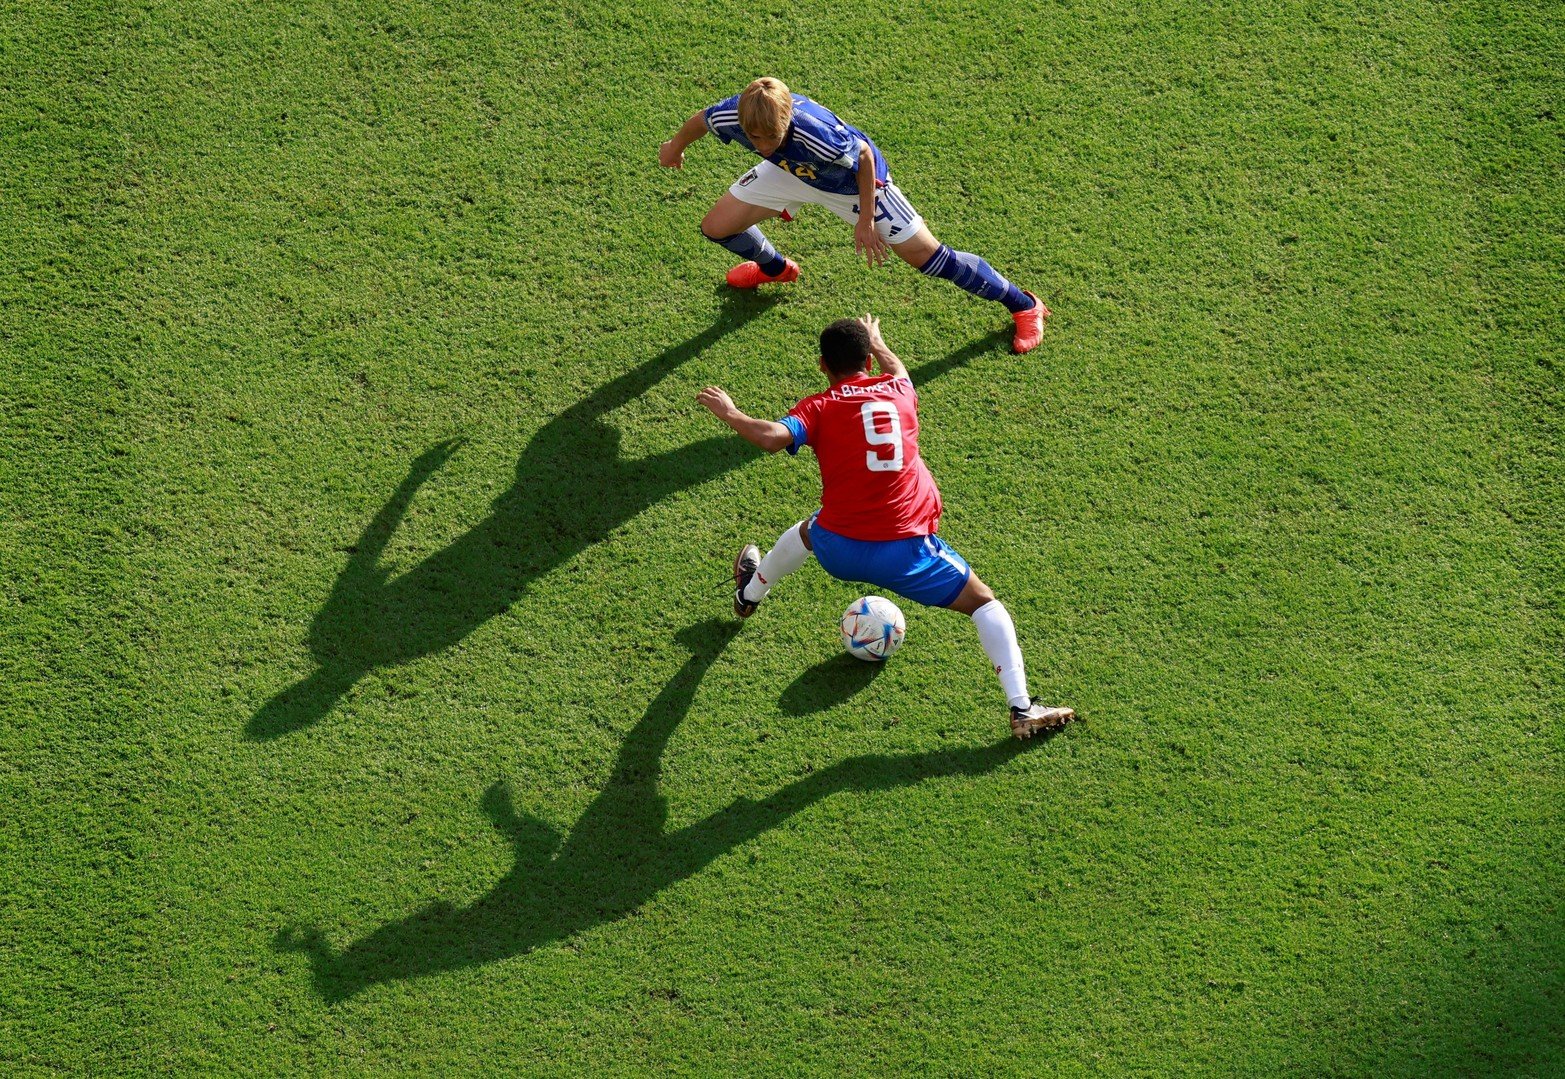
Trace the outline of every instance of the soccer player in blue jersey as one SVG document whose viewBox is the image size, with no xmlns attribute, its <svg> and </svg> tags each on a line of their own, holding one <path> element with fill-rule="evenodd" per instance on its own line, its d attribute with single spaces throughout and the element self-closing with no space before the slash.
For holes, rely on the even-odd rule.
<svg viewBox="0 0 1565 1079">
<path fill-rule="evenodd" d="M 740 177 L 701 220 L 702 234 L 746 260 L 729 271 L 726 279 L 732 287 L 750 289 L 764 283 L 796 281 L 800 271 L 796 263 L 780 255 L 756 225 L 774 216 L 789 220 L 804 203 L 822 205 L 853 226 L 856 248 L 871 266 L 882 264 L 889 250 L 926 275 L 944 278 L 976 296 L 1004 304 L 1015 320 L 1014 352 L 1025 353 L 1038 345 L 1049 310 L 1036 296 L 1010 283 L 977 255 L 956 251 L 936 240 L 916 211 L 892 181 L 883 155 L 867 136 L 809 98 L 794 93 L 778 78 L 757 78 L 743 92 L 693 114 L 659 150 L 662 167 L 682 168 L 685 148 L 709 132 L 724 143 L 735 142 L 764 159 Z"/>
</svg>

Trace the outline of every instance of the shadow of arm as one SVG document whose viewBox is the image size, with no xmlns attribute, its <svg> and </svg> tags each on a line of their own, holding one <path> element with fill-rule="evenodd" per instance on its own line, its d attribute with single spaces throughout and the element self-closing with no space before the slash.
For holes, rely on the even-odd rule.
<svg viewBox="0 0 1565 1079">
<path fill-rule="evenodd" d="M 355 545 L 350 548 L 350 563 L 342 576 L 360 575 L 374 571 L 381 554 L 419 488 L 436 471 L 465 443 L 465 439 L 458 438 L 443 441 L 426 450 L 410 467 L 409 472 L 392 496 L 366 526 Z"/>
<path fill-rule="evenodd" d="M 963 366 L 977 357 L 996 350 L 998 340 L 1005 339 L 1003 334 L 998 337 L 992 335 L 973 342 L 942 358 L 927 361 L 914 368 L 909 369 L 908 376 L 916 387 L 921 387 L 955 369 Z"/>
</svg>

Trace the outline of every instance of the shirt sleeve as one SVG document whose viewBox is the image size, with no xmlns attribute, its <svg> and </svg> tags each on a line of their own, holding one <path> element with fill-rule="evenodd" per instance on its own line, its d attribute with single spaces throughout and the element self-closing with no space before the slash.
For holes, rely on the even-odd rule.
<svg viewBox="0 0 1565 1079">
<path fill-rule="evenodd" d="M 733 95 L 705 109 L 704 116 L 708 130 L 723 143 L 731 142 L 739 127 L 738 112 L 739 95 Z"/>
<path fill-rule="evenodd" d="M 808 443 L 808 433 L 804 421 L 790 412 L 778 421 L 789 430 L 793 437 L 793 441 L 785 448 L 790 455 L 796 455 L 801 447 Z"/>
</svg>

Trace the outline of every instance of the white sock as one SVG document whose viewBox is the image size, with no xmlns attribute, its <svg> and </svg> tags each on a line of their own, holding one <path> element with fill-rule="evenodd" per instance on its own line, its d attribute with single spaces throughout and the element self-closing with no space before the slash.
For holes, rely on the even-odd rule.
<svg viewBox="0 0 1565 1079">
<path fill-rule="evenodd" d="M 977 628 L 981 644 L 997 672 L 1003 689 L 1013 707 L 1026 708 L 1030 703 L 1023 660 L 1012 619 L 1004 605 L 997 598 L 977 609 L 971 616 Z"/>
<path fill-rule="evenodd" d="M 744 589 L 744 599 L 757 603 L 766 597 L 778 579 L 796 570 L 808 560 L 812 552 L 805 545 L 798 529 L 804 522 L 799 522 L 785 531 L 762 559 L 756 572 Z"/>
</svg>

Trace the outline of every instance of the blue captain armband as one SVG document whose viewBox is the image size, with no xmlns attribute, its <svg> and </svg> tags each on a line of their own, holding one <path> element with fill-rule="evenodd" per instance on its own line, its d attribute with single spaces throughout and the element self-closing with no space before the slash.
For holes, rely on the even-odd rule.
<svg viewBox="0 0 1565 1079">
<path fill-rule="evenodd" d="M 792 415 L 782 417 L 778 422 L 787 428 L 791 434 L 793 439 L 791 443 L 785 448 L 790 455 L 796 455 L 801 447 L 807 444 L 807 431 L 803 422 Z"/>
</svg>

